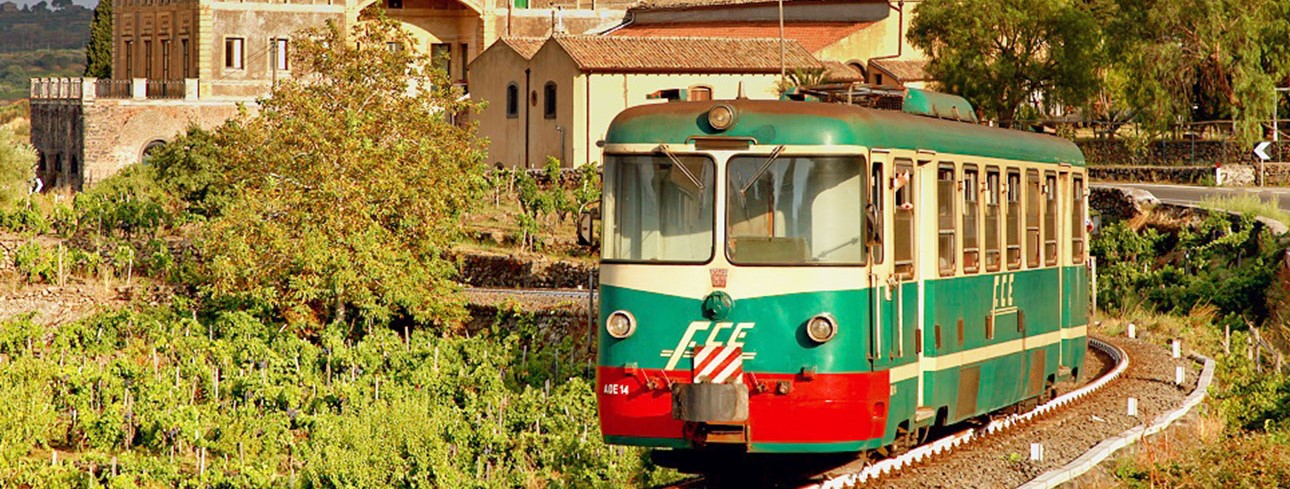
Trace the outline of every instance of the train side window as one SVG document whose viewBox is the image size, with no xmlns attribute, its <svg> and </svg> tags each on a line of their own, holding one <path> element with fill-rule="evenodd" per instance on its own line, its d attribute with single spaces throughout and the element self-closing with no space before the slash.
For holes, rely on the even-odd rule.
<svg viewBox="0 0 1290 489">
<path fill-rule="evenodd" d="M 876 218 L 872 220 L 877 229 L 873 234 L 878 238 L 876 242 L 871 248 L 873 262 L 878 265 L 884 262 L 884 244 L 886 240 L 884 220 L 885 213 L 884 198 L 885 191 L 883 172 L 883 166 L 881 162 L 873 162 L 871 172 L 871 182 L 870 203 L 873 207 L 871 211 Z"/>
<path fill-rule="evenodd" d="M 1026 173 L 1026 218 L 1027 268 L 1036 268 L 1040 266 L 1041 246 L 1040 222 L 1042 201 L 1041 183 L 1038 171 L 1029 169 Z"/>
<path fill-rule="evenodd" d="M 997 272 L 1002 262 L 1000 255 L 1000 246 L 998 246 L 998 229 L 1001 219 L 1004 215 L 998 211 L 998 166 L 986 166 L 986 204 L 986 242 L 986 272 Z"/>
<path fill-rule="evenodd" d="M 955 169 L 952 163 L 942 163 L 938 169 L 937 178 L 938 240 L 938 253 L 939 271 L 942 276 L 953 275 L 956 270 L 956 215 L 954 211 L 954 202 L 956 182 Z"/>
<path fill-rule="evenodd" d="M 965 273 L 974 273 L 979 272 L 980 246 L 978 227 L 978 219 L 980 203 L 979 195 L 980 191 L 979 171 L 975 165 L 965 165 L 962 186 L 963 207 L 962 212 L 963 246 L 963 266 Z"/>
<path fill-rule="evenodd" d="M 984 201 L 985 261 L 986 271 L 993 272 L 1000 270 L 1001 265 L 1000 228 L 1002 214 L 1000 210 L 1000 173 L 998 167 L 988 166 L 986 172 Z"/>
<path fill-rule="evenodd" d="M 1009 270 L 1017 270 L 1020 266 L 1022 261 L 1021 242 L 1021 201 L 1022 183 L 1020 171 L 1015 169 L 1011 169 L 1007 171 L 1006 191 L 1007 203 L 1006 212 L 1007 262 Z"/>
<path fill-rule="evenodd" d="M 1086 226 L 1087 219 L 1085 215 L 1086 211 L 1084 195 L 1084 184 L 1083 177 L 1076 175 L 1073 180 L 1071 196 L 1071 203 L 1072 259 L 1074 264 L 1084 263 L 1084 250 Z"/>
<path fill-rule="evenodd" d="M 901 158 L 895 160 L 895 172 L 891 185 L 894 189 L 894 235 L 893 240 L 895 273 L 903 278 L 911 278 L 914 274 L 914 205 L 913 162 L 908 159 Z"/>
<path fill-rule="evenodd" d="M 1044 209 L 1043 213 L 1044 219 L 1043 231 L 1044 245 L 1044 261 L 1047 266 L 1057 265 L 1057 234 L 1056 230 L 1057 218 L 1057 210 L 1060 192 L 1056 175 L 1051 172 L 1046 172 L 1044 180 Z"/>
</svg>

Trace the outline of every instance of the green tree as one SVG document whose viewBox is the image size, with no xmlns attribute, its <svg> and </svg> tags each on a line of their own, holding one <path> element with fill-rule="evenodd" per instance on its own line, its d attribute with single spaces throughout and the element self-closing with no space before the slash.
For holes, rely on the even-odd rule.
<svg viewBox="0 0 1290 489">
<path fill-rule="evenodd" d="M 34 148 L 19 138 L 9 126 L 0 125 L 0 207 L 8 208 L 27 196 L 30 182 L 34 176 L 34 165 L 37 159 L 37 154 Z"/>
<path fill-rule="evenodd" d="M 476 107 L 465 101 L 441 71 L 432 69 L 427 58 L 413 49 L 388 49 L 387 42 L 411 46 L 412 38 L 395 22 L 378 13 L 345 32 L 332 22 L 299 34 L 293 60 L 294 78 L 280 82 L 269 97 L 261 101 L 258 116 L 237 118 L 221 128 L 221 152 L 237 192 L 220 217 L 206 225 L 196 244 L 206 263 L 207 283 L 202 286 L 210 295 L 265 307 L 294 325 L 306 328 L 337 321 L 382 322 L 403 317 L 422 323 L 450 324 L 464 318 L 464 308 L 452 280 L 457 270 L 444 255 L 457 237 L 462 214 L 478 201 L 484 186 L 483 150 L 472 125 L 456 122 L 454 116 Z"/>
<path fill-rule="evenodd" d="M 1085 104 L 1098 88 L 1097 68 L 1102 61 L 1101 32 L 1093 14 L 1080 3 L 1070 0 L 1035 1 L 1031 0 L 928 0 L 919 4 L 908 35 L 909 41 L 929 55 L 928 72 L 945 90 L 959 94 L 971 101 L 984 118 L 999 120 L 1002 126 L 1011 126 L 1022 106 L 1042 100 L 1046 108 Z"/>
<path fill-rule="evenodd" d="M 86 64 L 84 76 L 102 78 L 111 78 L 113 37 L 112 0 L 100 0 L 94 11 L 90 26 L 90 37 L 85 49 L 86 55 Z"/>
<path fill-rule="evenodd" d="M 1120 3 L 1118 12 L 1108 28 L 1108 45 L 1116 69 L 1135 82 L 1124 85 L 1124 97 L 1137 113 L 1139 121 L 1151 129 L 1162 130 L 1177 122 L 1213 118 L 1232 119 L 1239 138 L 1250 142 L 1261 137 L 1261 123 L 1270 120 L 1275 100 L 1272 87 L 1290 81 L 1290 48 L 1285 45 L 1290 36 L 1290 0 L 1205 0 L 1195 1 L 1163 0 L 1128 0 Z"/>
</svg>

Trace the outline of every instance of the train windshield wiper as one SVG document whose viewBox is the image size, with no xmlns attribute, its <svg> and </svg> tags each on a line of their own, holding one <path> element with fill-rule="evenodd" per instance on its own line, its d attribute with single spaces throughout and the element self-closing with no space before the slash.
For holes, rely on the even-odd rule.
<svg viewBox="0 0 1290 489">
<path fill-rule="evenodd" d="M 705 187 L 702 183 L 668 148 L 666 144 L 661 144 L 658 150 L 665 154 L 673 164 L 681 170 L 681 171 L 698 190 L 705 190 Z"/>
<path fill-rule="evenodd" d="M 770 155 L 757 171 L 742 187 L 739 192 L 741 199 L 747 191 L 769 168 L 777 159 L 785 148 L 785 145 L 780 145 L 773 149 Z"/>
</svg>

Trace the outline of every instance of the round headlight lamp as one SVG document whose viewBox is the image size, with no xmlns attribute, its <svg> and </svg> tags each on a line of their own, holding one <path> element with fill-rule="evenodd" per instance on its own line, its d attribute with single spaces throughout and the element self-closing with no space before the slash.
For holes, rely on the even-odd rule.
<svg viewBox="0 0 1290 489">
<path fill-rule="evenodd" d="M 837 333 L 837 323 L 835 319 L 831 314 L 823 313 L 815 316 L 808 321 L 806 327 L 807 336 L 817 343 L 824 343 L 834 338 Z"/>
<path fill-rule="evenodd" d="M 735 118 L 735 114 L 732 106 L 724 105 L 718 105 L 709 110 L 707 117 L 709 125 L 713 128 L 719 131 L 724 131 L 733 125 Z"/>
<path fill-rule="evenodd" d="M 636 320 L 628 311 L 619 310 L 610 314 L 606 321 L 605 326 L 607 333 L 612 337 L 619 339 L 623 339 L 632 335 L 636 328 Z"/>
</svg>

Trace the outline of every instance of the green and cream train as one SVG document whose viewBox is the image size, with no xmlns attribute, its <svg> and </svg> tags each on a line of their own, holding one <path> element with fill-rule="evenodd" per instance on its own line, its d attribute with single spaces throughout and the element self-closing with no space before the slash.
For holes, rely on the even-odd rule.
<svg viewBox="0 0 1290 489">
<path fill-rule="evenodd" d="M 1049 395 L 1055 382 L 1078 375 L 1087 348 L 1086 177 L 1082 153 L 1070 142 L 1055 137 L 935 117 L 972 111 L 960 98 L 911 89 L 903 92 L 902 111 L 823 102 L 731 100 L 662 103 L 631 108 L 616 116 L 604 139 L 603 223 L 597 392 L 602 434 L 607 443 L 681 449 L 725 446 L 753 453 L 860 452 L 907 440 L 931 426 L 951 424 Z"/>
</svg>

